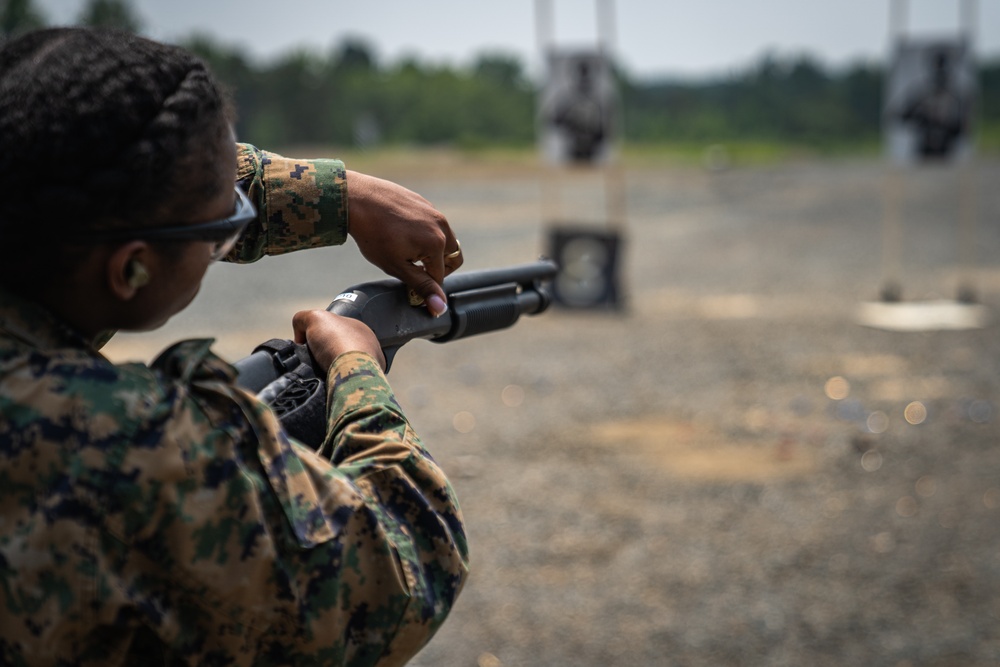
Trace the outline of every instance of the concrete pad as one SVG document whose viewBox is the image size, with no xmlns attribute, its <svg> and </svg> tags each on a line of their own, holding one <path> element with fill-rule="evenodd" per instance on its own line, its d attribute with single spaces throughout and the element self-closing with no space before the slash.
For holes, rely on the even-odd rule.
<svg viewBox="0 0 1000 667">
<path fill-rule="evenodd" d="M 889 303 L 887 302 L 869 302 L 860 304 L 857 314 L 857 321 L 864 326 L 894 331 L 923 331 L 979 329 L 986 327 L 989 323 L 989 312 L 986 307 L 976 304 L 968 304 L 945 300 Z"/>
</svg>

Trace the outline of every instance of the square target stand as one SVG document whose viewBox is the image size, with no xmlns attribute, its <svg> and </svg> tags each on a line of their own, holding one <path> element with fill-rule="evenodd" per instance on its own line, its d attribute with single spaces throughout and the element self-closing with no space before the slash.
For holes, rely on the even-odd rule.
<svg viewBox="0 0 1000 667">
<path fill-rule="evenodd" d="M 546 221 L 546 249 L 543 254 L 556 263 L 558 270 L 550 288 L 554 306 L 569 310 L 606 311 L 620 313 L 626 310 L 626 293 L 623 276 L 626 244 L 625 203 L 625 189 L 623 172 L 619 166 L 605 164 L 551 172 L 542 187 L 548 211 L 542 216 Z M 564 202 L 562 206 L 554 201 L 567 190 L 571 193 L 568 197 L 578 210 L 574 216 L 566 216 L 566 209 L 575 208 Z M 604 206 L 598 201 L 601 188 L 593 187 L 594 178 L 604 181 Z M 581 205 L 581 196 L 573 196 L 573 192 L 590 194 L 590 201 Z"/>
<path fill-rule="evenodd" d="M 536 15 L 539 41 L 546 69 L 537 112 L 539 148 L 547 164 L 542 183 L 542 217 L 547 226 L 546 255 L 560 267 L 551 287 L 554 306 L 568 309 L 619 312 L 626 307 L 621 275 L 625 240 L 625 190 L 623 168 L 616 160 L 615 142 L 620 137 L 621 105 L 615 83 L 612 64 L 614 13 L 612 0 L 595 0 L 597 43 L 591 47 L 558 48 L 554 46 L 554 0 L 536 0 Z"/>
<path fill-rule="evenodd" d="M 551 225 L 548 231 L 548 257 L 555 261 L 559 269 L 551 288 L 554 303 L 563 308 L 620 311 L 624 309 L 624 300 L 620 276 L 620 261 L 623 239 L 619 231 L 569 223 Z"/>
<path fill-rule="evenodd" d="M 895 168 L 890 168 L 885 178 L 884 193 L 886 211 L 883 223 L 882 263 L 883 275 L 879 299 L 861 303 L 857 309 L 856 320 L 861 325 L 884 330 L 904 332 L 981 329 L 991 325 L 991 311 L 979 302 L 974 278 L 976 242 L 974 170 L 971 165 L 963 165 L 957 175 L 959 198 L 959 211 L 955 221 L 959 251 L 958 279 L 954 299 L 905 300 L 902 279 L 904 223 L 901 211 L 903 207 L 905 173 Z M 942 177 L 949 174 L 939 171 Z"/>
<path fill-rule="evenodd" d="M 916 38 L 906 33 L 909 0 L 891 0 L 889 21 L 891 50 L 883 104 L 883 126 L 887 167 L 883 190 L 882 286 L 879 300 L 860 304 L 856 319 L 862 325 L 893 331 L 955 330 L 983 328 L 989 324 L 989 310 L 979 303 L 974 280 L 977 218 L 973 133 L 977 80 L 972 36 L 976 22 L 975 0 L 963 0 L 959 5 L 962 29 L 955 37 Z M 954 300 L 941 299 L 908 302 L 903 300 L 902 267 L 906 178 L 920 171 L 936 178 L 953 177 L 957 185 L 957 213 L 955 220 L 959 252 L 959 278 Z"/>
</svg>

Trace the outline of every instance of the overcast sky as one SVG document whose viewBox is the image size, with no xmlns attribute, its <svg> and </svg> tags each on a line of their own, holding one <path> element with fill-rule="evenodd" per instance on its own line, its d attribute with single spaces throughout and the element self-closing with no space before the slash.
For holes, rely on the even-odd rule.
<svg viewBox="0 0 1000 667">
<path fill-rule="evenodd" d="M 550 0 L 554 15 L 551 32 L 536 26 L 536 0 L 351 0 L 296 0 L 287 4 L 270 0 L 132 0 L 148 36 L 167 41 L 183 38 L 195 31 L 211 34 L 229 45 L 239 45 L 264 62 L 290 50 L 304 48 L 325 53 L 347 36 L 365 38 L 383 64 L 411 54 L 426 62 L 466 65 L 477 55 L 490 50 L 515 54 L 531 69 L 538 68 L 541 41 L 559 47 L 593 46 L 601 37 L 608 39 L 616 56 L 632 77 L 721 74 L 745 67 L 768 51 L 783 54 L 810 53 L 832 67 L 859 60 L 881 61 L 888 51 L 890 0 Z M 898 0 L 907 10 L 906 32 L 919 36 L 956 36 L 962 31 L 961 0 Z M 1000 57 L 1000 0 L 972 0 L 976 21 L 971 34 L 980 59 Z M 53 23 L 71 23 L 77 18 L 86 0 L 35 0 Z M 612 8 L 613 25 L 598 29 L 596 6 L 602 1 Z M 294 10 L 278 10 L 282 4 Z"/>
</svg>

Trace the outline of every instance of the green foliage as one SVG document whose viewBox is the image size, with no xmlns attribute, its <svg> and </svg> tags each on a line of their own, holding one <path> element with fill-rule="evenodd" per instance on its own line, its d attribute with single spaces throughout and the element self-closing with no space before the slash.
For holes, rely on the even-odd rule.
<svg viewBox="0 0 1000 667">
<path fill-rule="evenodd" d="M 355 38 L 347 38 L 342 43 L 335 59 L 334 65 L 337 69 L 371 71 L 376 67 L 374 52 L 366 41 Z"/>
<path fill-rule="evenodd" d="M 78 24 L 90 26 L 112 28 L 137 33 L 141 31 L 142 25 L 140 20 L 133 10 L 129 0 L 89 0 L 78 19 Z"/>
<path fill-rule="evenodd" d="M 849 141 L 871 141 L 880 131 L 882 74 L 870 65 L 855 65 L 843 73 L 831 74 L 814 59 L 803 57 L 783 61 L 767 55 L 757 65 L 747 71 L 722 80 L 706 82 L 669 82 L 625 83 L 624 88 L 625 135 L 632 141 L 737 141 L 760 140 L 824 146 Z"/>
<path fill-rule="evenodd" d="M 537 91 L 517 56 L 497 51 L 482 54 L 468 67 L 428 65 L 413 58 L 382 65 L 374 49 L 363 39 L 350 37 L 326 54 L 297 50 L 268 63 L 257 63 L 243 51 L 197 33 L 183 43 L 204 58 L 228 88 L 238 111 L 237 130 L 239 138 L 266 146 L 321 145 L 366 149 L 381 145 L 450 145 L 463 148 L 528 147 L 535 143 Z M 849 149 L 869 151 L 880 142 L 883 86 L 882 66 L 862 62 L 835 72 L 808 55 L 780 57 L 770 53 L 747 68 L 724 78 L 697 81 L 635 80 L 616 69 L 621 108 L 620 129 L 628 148 L 666 147 L 683 154 L 700 155 L 707 146 L 722 144 L 750 155 L 761 154 L 760 146 L 802 147 L 827 154 Z M 980 64 L 979 142 L 984 150 L 1000 150 L 1000 63 Z M 128 0 L 89 0 L 79 20 L 88 25 L 110 25 L 136 31 L 142 27 Z M 30 0 L 0 0 L 0 38 L 45 24 Z"/>
<path fill-rule="evenodd" d="M 980 112 L 980 126 L 978 130 L 979 145 L 985 151 L 1000 152 L 1000 60 L 996 60 L 986 66 L 980 68 L 979 86 Z"/>
<path fill-rule="evenodd" d="M 296 145 L 322 143 L 344 146 L 372 147 L 375 143 L 433 145 L 451 144 L 472 147 L 492 145 L 528 145 L 534 141 L 534 116 L 535 94 L 515 57 L 496 54 L 481 57 L 473 68 L 429 67 L 411 59 L 381 69 L 371 48 L 357 40 L 348 40 L 328 58 L 305 52 L 290 53 L 270 64 L 253 66 L 243 54 L 226 48 L 201 35 L 184 44 L 206 59 L 219 78 L 228 84 L 240 112 L 236 130 L 241 138 L 264 145 Z"/>
<path fill-rule="evenodd" d="M 35 7 L 32 0 L 0 0 L 0 40 L 19 34 L 23 32 L 45 26 L 46 20 L 39 10 Z"/>
</svg>

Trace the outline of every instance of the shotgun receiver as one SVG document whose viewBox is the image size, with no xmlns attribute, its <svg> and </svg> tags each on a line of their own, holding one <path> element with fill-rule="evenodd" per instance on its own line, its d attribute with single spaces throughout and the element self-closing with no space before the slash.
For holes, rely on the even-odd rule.
<svg viewBox="0 0 1000 667">
<path fill-rule="evenodd" d="M 410 305 L 408 289 L 400 280 L 388 279 L 357 285 L 337 295 L 327 308 L 329 312 L 361 320 L 373 330 L 382 348 L 388 370 L 398 349 L 411 340 L 421 338 L 440 343 L 510 327 L 524 314 L 531 315 L 543 312 L 552 303 L 547 284 L 559 270 L 554 262 L 544 259 L 528 264 L 453 274 L 445 278 L 442 286 L 448 299 L 448 311 L 436 319 L 424 307 Z M 273 339 L 260 345 L 248 356 L 234 363 L 240 386 L 255 393 L 274 410 L 288 433 L 305 443 L 317 445 L 326 437 L 326 398 L 324 373 L 316 368 L 308 349 L 289 340 Z"/>
</svg>

